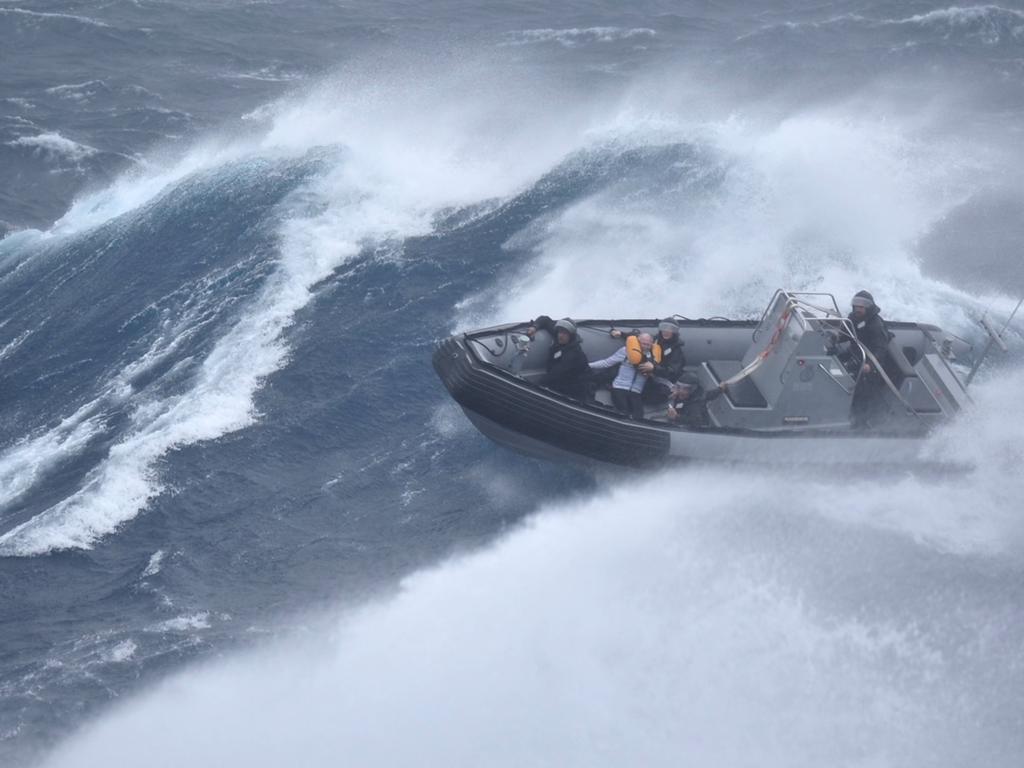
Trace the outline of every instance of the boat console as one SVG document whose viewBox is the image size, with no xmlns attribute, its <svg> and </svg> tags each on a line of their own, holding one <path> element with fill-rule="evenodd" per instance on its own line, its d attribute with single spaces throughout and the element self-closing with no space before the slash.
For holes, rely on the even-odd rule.
<svg viewBox="0 0 1024 768">
<path fill-rule="evenodd" d="M 853 395 L 860 372 L 858 363 L 851 372 L 836 350 L 836 339 L 855 339 L 854 330 L 831 294 L 801 293 L 777 290 L 753 333 L 751 343 L 740 360 L 713 360 L 702 363 L 699 373 L 706 390 L 727 382 L 726 395 L 708 405 L 714 426 L 759 430 L 834 429 L 848 426 Z M 951 363 L 952 338 L 940 336 L 936 327 L 902 323 L 893 325 L 887 359 L 880 361 L 890 413 L 884 428 L 902 432 L 928 427 L 937 417 L 951 416 L 970 399 Z M 859 362 L 868 353 L 862 348 L 850 357 Z"/>
</svg>

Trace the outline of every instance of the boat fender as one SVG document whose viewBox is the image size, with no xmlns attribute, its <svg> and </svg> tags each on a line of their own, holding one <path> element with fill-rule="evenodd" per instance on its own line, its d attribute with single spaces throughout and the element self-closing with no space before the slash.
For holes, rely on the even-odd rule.
<svg viewBox="0 0 1024 768">
<path fill-rule="evenodd" d="M 639 341 L 638 335 L 631 335 L 626 339 L 627 358 L 630 363 L 635 366 L 640 364 L 645 361 L 645 355 Z M 650 355 L 647 359 L 657 365 L 662 362 L 662 351 L 659 343 L 655 341 L 651 348 Z"/>
</svg>

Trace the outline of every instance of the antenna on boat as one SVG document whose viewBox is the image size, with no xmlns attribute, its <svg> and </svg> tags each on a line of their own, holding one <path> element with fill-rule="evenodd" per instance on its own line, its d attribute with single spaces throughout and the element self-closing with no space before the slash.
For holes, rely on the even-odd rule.
<svg viewBox="0 0 1024 768">
<path fill-rule="evenodd" d="M 1002 337 L 1008 328 L 1024 302 L 1024 297 L 1022 297 L 1001 329 L 997 332 L 987 317 L 982 317 L 980 323 L 990 337 L 981 354 L 966 378 L 964 385 L 966 387 L 971 383 L 993 346 L 998 346 L 1005 353 L 1008 349 Z"/>
</svg>

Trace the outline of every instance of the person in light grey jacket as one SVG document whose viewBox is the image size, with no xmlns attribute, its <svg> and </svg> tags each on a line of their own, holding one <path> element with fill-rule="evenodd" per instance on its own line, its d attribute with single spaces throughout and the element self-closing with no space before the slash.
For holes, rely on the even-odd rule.
<svg viewBox="0 0 1024 768">
<path fill-rule="evenodd" d="M 642 394 L 655 366 L 651 353 L 653 338 L 650 334 L 640 333 L 637 338 L 644 355 L 643 361 L 635 365 L 629 360 L 626 346 L 622 347 L 610 356 L 602 360 L 591 362 L 589 366 L 591 370 L 599 370 L 619 366 L 618 373 L 613 381 L 611 391 L 613 403 L 617 410 L 635 420 L 642 420 L 644 416 L 644 408 Z"/>
</svg>

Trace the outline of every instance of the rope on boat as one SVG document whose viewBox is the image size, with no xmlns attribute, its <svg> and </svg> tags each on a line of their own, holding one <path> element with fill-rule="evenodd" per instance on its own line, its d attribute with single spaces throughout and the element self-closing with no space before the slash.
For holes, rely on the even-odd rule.
<svg viewBox="0 0 1024 768">
<path fill-rule="evenodd" d="M 765 360 L 776 348 L 793 312 L 798 307 L 798 302 L 790 297 L 787 302 L 787 308 L 780 317 L 772 336 L 765 348 L 745 367 L 728 379 L 721 383 L 724 387 L 729 387 L 748 377 L 762 365 Z M 921 415 L 911 406 L 896 387 L 875 356 L 865 347 L 861 344 L 854 334 L 846 333 L 862 352 L 863 358 L 871 363 L 889 389 L 906 409 L 916 417 L 920 419 Z M 834 314 L 828 311 L 805 302 L 806 306 L 824 311 L 829 315 Z"/>
<path fill-rule="evenodd" d="M 761 366 L 767 357 L 775 350 L 788 323 L 795 305 L 793 299 L 788 299 L 786 310 L 782 313 L 771 338 L 763 350 L 745 367 L 728 379 L 720 383 L 726 387 L 731 386 L 748 377 Z"/>
</svg>

